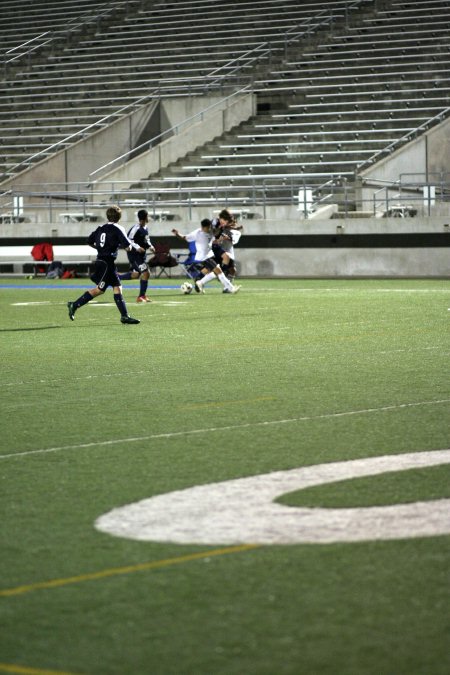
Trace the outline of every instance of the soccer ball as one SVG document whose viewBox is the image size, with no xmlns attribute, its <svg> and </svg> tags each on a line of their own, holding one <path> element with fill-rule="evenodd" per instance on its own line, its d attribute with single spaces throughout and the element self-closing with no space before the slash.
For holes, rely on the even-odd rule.
<svg viewBox="0 0 450 675">
<path fill-rule="evenodd" d="M 180 289 L 183 294 L 189 294 L 191 293 L 193 289 L 193 285 L 189 282 L 185 282 L 181 285 Z"/>
</svg>

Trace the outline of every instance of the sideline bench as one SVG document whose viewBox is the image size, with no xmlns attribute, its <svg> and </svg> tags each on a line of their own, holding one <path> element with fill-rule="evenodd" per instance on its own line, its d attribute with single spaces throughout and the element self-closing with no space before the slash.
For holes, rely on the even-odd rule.
<svg viewBox="0 0 450 675">
<path fill-rule="evenodd" d="M 32 245 L 27 246 L 0 246 L 0 274 L 6 274 L 10 276 L 21 276 L 27 273 L 25 269 L 31 270 L 28 273 L 36 277 L 40 274 L 46 275 L 47 268 L 53 261 L 35 261 L 31 255 Z M 59 245 L 57 244 L 53 246 L 53 253 L 54 261 L 61 261 L 64 267 L 71 268 L 81 266 L 86 268 L 86 273 L 88 273 L 90 265 L 96 258 L 96 250 L 87 245 Z M 3 269 L 8 266 L 8 270 Z M 44 272 L 39 271 L 43 268 Z"/>
</svg>

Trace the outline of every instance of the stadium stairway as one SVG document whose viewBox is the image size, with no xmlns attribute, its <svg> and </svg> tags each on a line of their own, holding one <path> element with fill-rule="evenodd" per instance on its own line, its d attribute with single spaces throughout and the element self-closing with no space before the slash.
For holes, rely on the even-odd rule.
<svg viewBox="0 0 450 675">
<path fill-rule="evenodd" d="M 2 7 L 1 42 L 3 46 L 3 68 L 0 83 L 0 124 L 2 144 L 0 176 L 9 177 L 113 122 L 126 106 L 134 105 L 144 97 L 202 96 L 210 92 L 227 93 L 255 77 L 267 74 L 269 67 L 281 62 L 289 43 L 300 40 L 311 40 L 316 33 L 336 29 L 354 13 L 365 12 L 373 6 L 373 0 L 329 0 L 319 4 L 311 2 L 300 5 L 296 0 L 248 0 L 238 3 L 231 0 L 183 0 L 175 4 L 145 0 L 116 0 L 112 2 L 76 3 L 72 0 L 54 1 L 30 0 L 25 6 L 17 0 L 8 0 Z M 13 29 L 20 22 L 20 34 Z"/>
<path fill-rule="evenodd" d="M 372 16 L 359 17 L 358 24 L 304 50 L 291 48 L 284 63 L 254 83 L 259 102 L 258 114 L 222 137 L 205 145 L 156 174 L 145 177 L 146 181 L 157 179 L 190 191 L 190 197 L 200 199 L 208 194 L 223 197 L 232 189 L 235 200 L 243 199 L 260 186 L 273 184 L 272 196 L 274 200 L 292 199 L 293 187 L 305 185 L 319 192 L 325 181 L 334 180 L 336 195 L 345 191 L 361 169 L 383 156 L 383 150 L 406 142 L 443 119 L 450 104 L 450 38 L 446 26 L 450 25 L 450 8 L 448 0 L 434 0 L 430 2 L 395 2 Z"/>
<path fill-rule="evenodd" d="M 114 2 L 114 11 L 107 12 L 106 3 L 92 3 L 92 13 L 79 15 L 74 30 L 61 48 L 60 27 L 38 25 L 41 32 L 46 28 L 53 40 L 7 66 L 0 87 L 0 123 L 4 177 L 56 151 L 80 138 L 87 126 L 117 112 L 121 106 L 137 101 L 144 93 L 158 97 L 200 96 L 218 86 L 221 92 L 231 91 L 239 83 L 251 82 L 258 99 L 258 115 L 155 174 L 140 177 L 141 181 L 160 180 L 170 188 L 180 184 L 193 195 L 221 195 L 232 187 L 235 199 L 243 199 L 252 191 L 269 186 L 274 200 L 281 199 L 303 184 L 318 189 L 331 178 L 338 188 L 348 190 L 347 184 L 363 166 L 373 161 L 384 148 L 403 142 L 429 124 L 438 123 L 450 103 L 450 82 L 449 78 L 450 42 L 447 29 L 450 17 L 449 0 L 402 2 L 361 1 L 356 7 L 343 1 L 300 5 L 293 0 L 252 2 L 185 0 L 175 4 L 138 0 L 125 3 Z M 21 17 L 32 26 L 32 9 L 43 4 L 36 0 Z M 57 4 L 52 2 L 46 15 L 50 21 Z M 260 54 L 252 51 L 262 44 L 268 48 Z M 11 23 L 2 29 L 11 40 Z M 8 41 L 9 56 L 18 47 Z M 8 0 L 16 12 L 19 2 Z"/>
</svg>

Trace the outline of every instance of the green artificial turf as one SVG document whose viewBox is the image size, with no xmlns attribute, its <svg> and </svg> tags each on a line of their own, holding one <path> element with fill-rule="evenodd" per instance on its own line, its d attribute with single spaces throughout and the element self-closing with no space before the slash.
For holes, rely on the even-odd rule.
<svg viewBox="0 0 450 675">
<path fill-rule="evenodd" d="M 328 462 L 450 448 L 449 328 L 450 284 L 443 280 L 245 280 L 238 296 L 225 296 L 211 283 L 205 295 L 181 296 L 176 280 L 164 282 L 169 288 L 149 288 L 153 304 L 134 305 L 137 292 L 131 283 L 124 290 L 131 314 L 142 320 L 139 326 L 122 326 L 111 292 L 79 311 L 70 323 L 66 303 L 82 293 L 83 280 L 59 282 L 11 280 L 0 283 L 1 392 L 2 426 L 0 455 L 1 505 L 1 591 L 30 586 L 29 591 L 0 595 L 0 672 L 56 672 L 91 675 L 444 675 L 448 674 L 449 536 L 322 545 L 261 546 L 246 550 L 212 554 L 223 547 L 135 541 L 102 534 L 93 527 L 96 518 L 115 507 L 179 489 Z M 338 482 L 285 495 L 278 501 L 294 506 L 357 507 L 449 498 L 448 466 L 438 466 Z M 162 560 L 161 567 L 140 569 L 136 566 Z M 69 580 L 51 587 L 54 579 Z"/>
</svg>

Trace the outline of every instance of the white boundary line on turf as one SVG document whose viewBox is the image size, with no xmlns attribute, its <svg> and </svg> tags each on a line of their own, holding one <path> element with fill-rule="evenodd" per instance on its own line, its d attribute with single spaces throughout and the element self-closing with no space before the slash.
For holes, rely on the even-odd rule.
<svg viewBox="0 0 450 675">
<path fill-rule="evenodd" d="M 349 286 L 341 288 L 326 287 L 306 288 L 287 287 L 283 288 L 259 287 L 243 287 L 246 293 L 263 292 L 267 293 L 290 292 L 307 292 L 320 293 L 318 292 L 341 293 L 348 292 L 355 293 L 359 292 L 370 293 L 445 293 L 449 294 L 449 289 L 445 288 L 425 289 L 403 288 L 364 288 L 362 287 L 352 288 Z"/>
<path fill-rule="evenodd" d="M 0 455 L 0 460 L 22 457 L 31 455 L 61 452 L 66 450 L 83 449 L 94 447 L 110 446 L 125 443 L 141 442 L 150 440 L 165 439 L 216 432 L 231 431 L 249 428 L 265 427 L 324 419 L 330 419 L 371 413 L 391 411 L 423 406 L 450 403 L 450 398 L 445 399 L 433 400 L 384 406 L 336 413 L 328 413 L 275 420 L 205 428 L 147 435 L 138 437 L 130 437 L 62 446 L 38 449 L 15 453 Z"/>
</svg>

